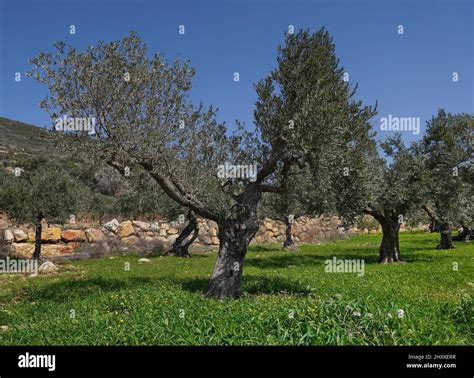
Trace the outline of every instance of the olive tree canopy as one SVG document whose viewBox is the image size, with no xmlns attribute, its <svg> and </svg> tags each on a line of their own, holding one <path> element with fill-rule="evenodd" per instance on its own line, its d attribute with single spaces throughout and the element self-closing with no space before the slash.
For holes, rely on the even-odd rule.
<svg viewBox="0 0 474 378">
<path fill-rule="evenodd" d="M 76 143 L 67 138 L 66 147 L 86 152 L 90 158 L 100 159 L 119 170 L 138 169 L 147 172 L 170 198 L 202 217 L 216 221 L 219 229 L 219 252 L 207 295 L 215 298 L 236 297 L 241 295 L 240 285 L 244 259 L 248 245 L 258 228 L 257 208 L 264 192 L 278 193 L 282 190 L 281 173 L 293 165 L 308 166 L 315 171 L 329 163 L 336 164 L 330 169 L 343 173 L 337 159 L 326 160 L 324 156 L 337 156 L 366 142 L 370 128 L 368 122 L 375 110 L 353 99 L 355 91 L 345 79 L 335 53 L 335 46 L 328 32 L 323 29 L 313 35 L 306 31 L 285 36 L 285 44 L 278 49 L 277 67 L 255 86 L 258 96 L 255 112 L 255 129 L 250 131 L 238 123 L 232 132 L 216 121 L 214 108 L 193 105 L 189 99 L 194 71 L 189 62 L 176 61 L 169 63 L 159 54 L 148 57 L 146 47 L 135 33 L 115 42 L 101 42 L 82 51 L 58 42 L 54 53 L 42 53 L 32 60 L 33 68 L 30 74 L 48 87 L 48 95 L 41 104 L 54 120 L 64 116 L 95 119 L 94 129 L 74 132 Z"/>
</svg>

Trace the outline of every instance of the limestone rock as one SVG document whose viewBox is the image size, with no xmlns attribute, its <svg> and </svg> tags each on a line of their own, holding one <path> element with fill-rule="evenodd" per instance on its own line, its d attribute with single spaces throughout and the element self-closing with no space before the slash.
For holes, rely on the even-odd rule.
<svg viewBox="0 0 474 378">
<path fill-rule="evenodd" d="M 132 236 L 128 236 L 121 238 L 121 242 L 125 243 L 123 244 L 131 245 L 136 243 L 140 240 L 139 239 L 137 236 L 131 235 Z"/>
<path fill-rule="evenodd" d="M 72 246 L 66 245 L 57 244 L 55 245 L 43 245 L 41 249 L 41 255 L 45 257 L 65 256 L 69 256 L 73 254 L 74 250 Z"/>
<path fill-rule="evenodd" d="M 132 220 L 132 225 L 140 229 L 141 230 L 146 231 L 150 230 L 150 224 L 146 222 L 138 221 L 134 220 L 133 222 Z"/>
<path fill-rule="evenodd" d="M 268 222 L 266 222 L 265 221 L 264 226 L 267 230 L 272 230 L 273 228 L 273 227 L 272 223 Z"/>
<path fill-rule="evenodd" d="M 87 239 L 88 242 L 100 242 L 105 240 L 105 236 L 103 232 L 102 231 L 97 229 L 90 228 L 85 230 L 85 235 Z"/>
<path fill-rule="evenodd" d="M 57 243 L 60 241 L 61 237 L 61 229 L 58 227 L 50 227 L 48 228 L 44 228 L 42 231 L 41 235 L 41 239 L 43 243 Z"/>
<path fill-rule="evenodd" d="M 34 245 L 25 243 L 12 243 L 11 257 L 23 259 L 31 259 L 34 251 Z"/>
<path fill-rule="evenodd" d="M 65 242 L 83 242 L 86 240 L 86 236 L 83 230 L 67 230 L 63 231 L 61 235 L 61 239 Z"/>
<path fill-rule="evenodd" d="M 4 236 L 3 238 L 6 243 L 11 244 L 15 239 L 13 232 L 10 230 L 6 229 L 4 232 Z"/>
<path fill-rule="evenodd" d="M 14 238 L 15 238 L 15 242 L 25 242 L 28 240 L 28 236 L 23 230 L 19 229 L 15 229 L 13 232 Z"/>
<path fill-rule="evenodd" d="M 142 258 L 137 261 L 140 263 L 149 263 L 152 261 L 146 258 Z"/>
<path fill-rule="evenodd" d="M 131 221 L 125 221 L 120 223 L 117 234 L 120 239 L 128 237 L 133 235 L 135 232 L 133 225 Z"/>
<path fill-rule="evenodd" d="M 160 227 L 158 223 L 159 222 L 152 222 L 150 225 L 150 226 L 149 230 L 151 231 L 158 232 L 160 231 Z"/>
<path fill-rule="evenodd" d="M 48 273 L 51 272 L 55 272 L 59 269 L 57 267 L 54 263 L 47 261 L 49 262 L 44 262 L 38 269 L 39 272 L 44 272 Z"/>
<path fill-rule="evenodd" d="M 28 241 L 30 242 L 34 242 L 36 238 L 35 233 L 36 232 L 31 231 L 27 233 L 28 237 Z"/>
<path fill-rule="evenodd" d="M 178 233 L 178 229 L 174 228 L 169 228 L 168 230 L 168 234 L 171 235 L 179 234 Z"/>
<path fill-rule="evenodd" d="M 104 224 L 104 228 L 116 234 L 118 232 L 120 224 L 119 223 L 117 220 L 118 219 L 114 219 Z"/>
</svg>

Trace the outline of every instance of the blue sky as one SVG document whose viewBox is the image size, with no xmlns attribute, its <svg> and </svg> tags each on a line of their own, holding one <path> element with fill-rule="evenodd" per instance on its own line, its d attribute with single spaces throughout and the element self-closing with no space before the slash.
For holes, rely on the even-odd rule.
<svg viewBox="0 0 474 378">
<path fill-rule="evenodd" d="M 119 39 L 131 30 L 136 30 L 148 46 L 150 53 L 161 52 L 171 61 L 177 56 L 190 60 L 197 71 L 192 100 L 219 107 L 218 119 L 232 126 L 236 118 L 251 126 L 256 95 L 252 85 L 276 66 L 276 49 L 289 25 L 316 31 L 325 26 L 333 36 L 341 63 L 350 76 L 350 81 L 359 84 L 358 97 L 369 105 L 378 101 L 379 115 L 374 118 L 375 130 L 380 126 L 380 118 L 389 114 L 400 117 L 420 117 L 423 132 L 425 122 L 441 107 L 451 112 L 473 112 L 474 66 L 473 62 L 474 38 L 474 2 L 470 0 L 397 1 L 355 0 L 312 1 L 284 0 L 277 1 L 235 0 L 226 1 L 204 0 L 170 1 L 132 0 L 39 0 L 35 1 L 13 0 L 0 0 L 0 116 L 47 127 L 52 123 L 37 104 L 45 95 L 46 89 L 23 75 L 21 82 L 14 81 L 15 72 L 25 73 L 29 68 L 28 60 L 43 50 L 50 51 L 54 41 L 62 40 L 81 48 L 101 40 L 107 41 Z M 233 72 L 240 72 L 240 83 L 233 82 Z M 76 25 L 76 35 L 69 35 L 70 24 Z M 416 139 L 421 135 L 405 134 L 406 140 Z M 185 36 L 178 33 L 179 25 L 185 25 Z M 453 71 L 459 74 L 459 82 L 452 82 Z M 404 25 L 404 35 L 398 34 L 398 25 Z M 384 138 L 388 132 L 378 132 Z"/>
</svg>

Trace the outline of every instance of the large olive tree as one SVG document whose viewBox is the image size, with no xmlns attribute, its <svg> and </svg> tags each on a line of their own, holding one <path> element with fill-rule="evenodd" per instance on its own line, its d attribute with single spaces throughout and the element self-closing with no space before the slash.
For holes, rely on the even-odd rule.
<svg viewBox="0 0 474 378">
<path fill-rule="evenodd" d="M 266 78 L 256 84 L 257 100 L 255 114 L 255 129 L 249 132 L 239 124 L 232 133 L 216 121 L 214 108 L 194 107 L 188 97 L 194 72 L 188 61 L 167 63 L 161 55 L 148 56 L 146 47 L 134 32 L 120 41 L 107 43 L 101 42 L 82 51 L 61 43 L 55 43 L 56 53 L 42 53 L 32 60 L 33 68 L 30 74 L 48 87 L 48 95 L 40 105 L 55 119 L 64 115 L 95 118 L 94 135 L 90 131 L 74 132 L 76 143 L 67 137 L 66 148 L 84 152 L 91 158 L 100 159 L 121 171 L 126 167 L 146 171 L 170 198 L 202 217 L 218 223 L 219 253 L 206 295 L 215 298 L 239 297 L 241 293 L 241 277 L 248 244 L 258 229 L 257 208 L 264 192 L 278 193 L 281 188 L 280 172 L 296 164 L 317 169 L 322 154 L 342 154 L 368 135 L 367 120 L 373 116 L 375 110 L 351 99 L 356 92 L 344 79 L 343 71 L 335 55 L 335 46 L 327 31 L 321 30 L 314 34 L 304 31 L 286 36 L 284 45 L 278 49 L 277 66 Z M 334 170 L 343 169 L 337 165 Z"/>
</svg>

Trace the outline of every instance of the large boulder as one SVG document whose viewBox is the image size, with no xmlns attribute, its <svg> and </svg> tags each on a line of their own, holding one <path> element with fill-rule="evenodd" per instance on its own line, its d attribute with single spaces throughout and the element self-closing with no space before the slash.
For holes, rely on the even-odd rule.
<svg viewBox="0 0 474 378">
<path fill-rule="evenodd" d="M 100 242 L 105 240 L 105 236 L 103 232 L 102 231 L 97 229 L 90 228 L 85 230 L 85 235 L 87 239 L 88 242 Z"/>
<path fill-rule="evenodd" d="M 15 242 L 19 243 L 20 242 L 25 242 L 28 240 L 28 236 L 23 230 L 19 229 L 15 229 L 13 232 L 15 240 Z"/>
<path fill-rule="evenodd" d="M 135 230 L 131 221 L 124 221 L 120 223 L 119 228 L 117 234 L 120 239 L 134 235 Z"/>
<path fill-rule="evenodd" d="M 118 219 L 114 219 L 104 224 L 104 228 L 116 234 L 118 232 L 120 224 L 119 223 L 117 220 Z"/>
<path fill-rule="evenodd" d="M 42 231 L 41 235 L 41 239 L 43 243 L 57 243 L 60 241 L 61 237 L 61 229 L 58 227 L 50 227 L 48 228 L 44 228 Z"/>
<path fill-rule="evenodd" d="M 14 235 L 12 231 L 8 229 L 7 228 L 4 232 L 3 240 L 8 244 L 12 244 L 15 239 Z"/>
<path fill-rule="evenodd" d="M 86 240 L 86 236 L 84 231 L 80 230 L 74 230 L 70 229 L 72 230 L 67 230 L 62 232 L 61 239 L 65 242 L 83 242 Z"/>
</svg>

